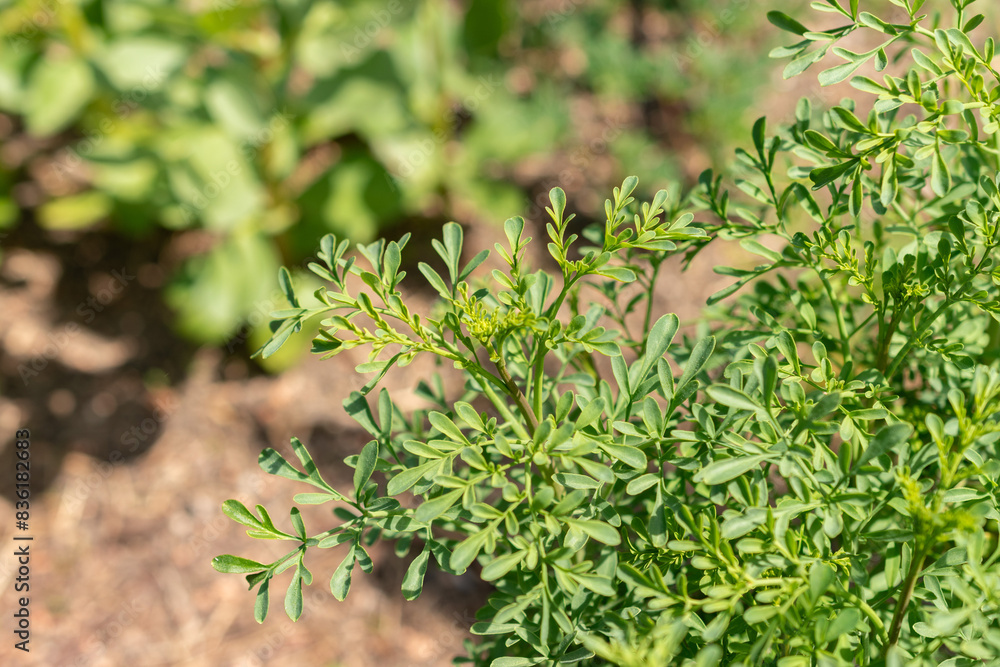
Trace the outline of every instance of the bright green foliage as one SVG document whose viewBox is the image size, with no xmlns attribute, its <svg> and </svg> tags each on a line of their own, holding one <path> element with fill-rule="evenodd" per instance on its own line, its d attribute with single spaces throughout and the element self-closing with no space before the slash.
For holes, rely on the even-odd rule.
<svg viewBox="0 0 1000 667">
<path fill-rule="evenodd" d="M 642 206 L 632 200 L 633 177 L 614 190 L 604 226 L 573 236 L 562 190 L 553 188 L 546 233 L 555 271 L 533 271 L 524 262 L 525 223 L 512 217 L 496 250 L 505 267 L 484 276 L 482 252 L 463 265 L 461 228 L 450 223 L 435 246 L 445 271 L 421 263 L 420 272 L 441 297 L 432 313 L 413 313 L 402 300 L 399 267 L 406 240 L 361 246 L 357 258 L 329 236 L 314 272 L 332 284 L 315 295 L 329 314 L 313 348 L 324 355 L 363 345 L 372 355 L 357 371 L 375 374 L 344 406 L 374 439 L 346 463 L 357 471 L 348 499 L 325 484 L 296 440 L 304 474 L 267 449 L 260 459 L 265 470 L 319 487 L 298 502 L 338 501 L 336 526 L 309 538 L 294 514 L 292 536 L 229 500 L 224 510 L 254 535 L 298 542 L 288 557 L 268 565 L 221 555 L 215 567 L 248 575 L 251 587 L 296 564 L 286 609 L 296 618 L 304 551 L 347 543 L 350 551 L 330 583 L 338 600 L 346 596 L 354 563 L 372 568 L 363 546 L 381 538 L 397 541 L 397 554 L 419 549 L 402 587 L 408 600 L 417 595 L 430 558 L 445 572 L 461 572 L 477 564 L 496 590 L 471 631 L 481 637 L 466 662 L 497 667 L 528 665 L 965 665 L 1000 662 L 1000 363 L 1000 270 L 994 258 L 1000 241 L 996 108 L 1000 76 L 991 67 L 992 41 L 966 35 L 980 22 L 960 8 L 923 19 L 919 2 L 895 2 L 914 18 L 893 24 L 830 0 L 814 5 L 839 14 L 845 27 L 814 33 L 785 15 L 771 14 L 772 23 L 801 36 L 802 43 L 780 51 L 803 71 L 812 52 L 857 29 L 882 34 L 888 43 L 861 57 L 836 47 L 846 63 L 822 72 L 824 83 L 846 78 L 880 98 L 863 122 L 851 102 L 818 115 L 801 103 L 795 123 L 770 136 L 758 120 L 733 194 L 710 172 L 683 201 L 664 192 Z M 743 290 L 689 339 L 675 315 L 652 312 L 655 277 L 667 256 L 696 254 L 713 238 L 737 239 L 759 264 L 751 269 L 719 267 L 737 281 L 710 302 Z M 436 380 L 417 389 L 433 407 L 404 416 L 383 388 L 371 406 L 366 397 L 387 371 L 425 352 L 461 370 L 465 394 L 451 401 Z M 298 307 L 286 274 L 281 275 L 293 308 L 277 313 L 276 335 L 263 353 L 273 352 L 314 311 Z M 867 60 L 896 62 L 900 72 L 875 83 L 855 73 Z"/>
</svg>

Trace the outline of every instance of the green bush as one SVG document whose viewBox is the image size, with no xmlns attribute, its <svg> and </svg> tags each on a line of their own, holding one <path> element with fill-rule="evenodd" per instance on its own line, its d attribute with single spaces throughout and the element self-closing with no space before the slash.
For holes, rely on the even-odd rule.
<svg viewBox="0 0 1000 667">
<path fill-rule="evenodd" d="M 218 571 L 243 573 L 258 591 L 255 616 L 263 622 L 274 575 L 293 569 L 284 609 L 293 620 L 301 613 L 301 585 L 313 582 L 303 558 L 309 549 L 345 545 L 348 552 L 329 583 L 337 600 L 347 595 L 354 566 L 373 569 L 365 547 L 380 538 L 393 541 L 400 557 L 417 550 L 401 586 L 407 600 L 418 596 L 430 561 L 451 574 L 474 568 L 495 590 L 470 630 L 481 637 L 464 662 L 499 667 L 564 663 L 634 665 L 967 665 L 1000 661 L 1000 460 L 1000 369 L 998 365 L 1000 202 L 996 140 L 1000 75 L 991 67 L 995 42 L 968 35 L 980 21 L 956 1 L 955 12 L 922 16 L 920 1 L 897 0 L 911 19 L 893 23 L 832 0 L 814 5 L 836 15 L 843 26 L 815 32 L 780 12 L 768 17 L 800 41 L 776 53 L 792 59 L 786 74 L 800 73 L 830 50 L 843 61 L 818 75 L 827 84 L 846 80 L 877 99 L 863 121 L 852 100 L 819 115 L 800 103 L 795 122 L 770 136 L 761 118 L 732 195 L 710 172 L 683 201 L 661 190 L 649 204 L 632 201 L 637 179 L 629 177 L 606 204 L 607 222 L 576 238 L 561 189 L 552 190 L 545 240 L 556 270 L 533 270 L 525 264 L 525 223 L 512 217 L 496 250 L 505 267 L 480 276 L 485 249 L 463 263 L 461 227 L 448 224 L 435 246 L 444 268 L 420 264 L 420 273 L 440 297 L 432 312 L 413 313 L 400 291 L 400 258 L 408 240 L 360 246 L 357 257 L 328 235 L 313 271 L 331 286 L 317 291 L 318 308 L 300 308 L 287 271 L 279 274 L 291 307 L 278 313 L 269 355 L 310 316 L 327 313 L 313 351 L 329 356 L 362 345 L 371 355 L 357 370 L 373 379 L 344 406 L 373 439 L 345 464 L 355 469 L 353 489 L 336 490 L 323 480 L 302 443 L 292 441 L 302 472 L 270 448 L 259 457 L 263 470 L 316 487 L 295 497 L 299 504 L 336 503 L 334 526 L 310 534 L 293 508 L 290 533 L 231 499 L 222 508 L 255 538 L 291 540 L 295 548 L 272 564 L 226 555 L 212 561 Z M 694 337 L 680 335 L 678 317 L 651 311 L 657 273 L 670 256 L 692 257 L 714 237 L 735 240 L 760 263 L 751 269 L 718 268 L 737 280 L 710 301 L 739 292 L 722 321 L 705 320 Z M 371 406 L 366 398 L 387 372 L 421 354 L 431 354 L 462 372 L 465 392 L 453 401 L 434 380 L 417 387 L 432 407 L 403 415 L 383 388 Z M 835 43 L 861 30 L 873 49 L 859 55 Z M 855 72 L 869 63 L 879 70 L 895 66 L 878 81 Z"/>
</svg>

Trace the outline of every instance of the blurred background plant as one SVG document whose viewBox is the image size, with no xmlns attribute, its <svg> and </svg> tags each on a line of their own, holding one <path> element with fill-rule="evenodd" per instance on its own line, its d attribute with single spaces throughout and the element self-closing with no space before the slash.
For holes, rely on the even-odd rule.
<svg viewBox="0 0 1000 667">
<path fill-rule="evenodd" d="M 680 1 L 475 0 L 465 3 L 402 0 L 316 1 L 193 0 L 189 2 L 20 0 L 0 3 L 0 26 L 5 34 L 0 53 L 0 225 L 15 228 L 5 245 L 17 245 L 18 227 L 33 226 L 64 243 L 85 232 L 111 234 L 171 251 L 159 255 L 168 277 L 163 296 L 176 314 L 175 328 L 194 343 L 224 343 L 271 292 L 278 264 L 301 264 L 327 231 L 364 242 L 378 235 L 438 230 L 445 220 L 496 221 L 518 211 L 530 218 L 542 211 L 533 203 L 558 184 L 570 193 L 604 192 L 627 172 L 654 190 L 670 179 L 693 180 L 697 173 L 728 155 L 767 66 L 760 41 L 762 16 L 747 0 Z M 586 214 L 599 215 L 600 196 L 576 197 Z M 248 336 L 252 346 L 267 333 L 263 331 Z"/>
</svg>

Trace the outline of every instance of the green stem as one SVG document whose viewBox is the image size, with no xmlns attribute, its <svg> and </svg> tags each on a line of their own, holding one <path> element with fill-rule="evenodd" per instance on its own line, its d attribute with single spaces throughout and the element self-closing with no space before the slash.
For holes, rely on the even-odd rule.
<svg viewBox="0 0 1000 667">
<path fill-rule="evenodd" d="M 653 293 L 656 283 L 659 271 L 662 264 L 658 262 L 652 263 L 652 272 L 647 289 L 646 303 L 642 333 L 642 344 L 639 352 L 642 356 L 645 354 L 653 307 Z"/>
<path fill-rule="evenodd" d="M 827 278 L 819 268 L 814 267 L 820 279 L 835 315 L 842 346 L 842 353 L 845 363 L 852 361 L 848 335 L 842 307 L 835 297 L 832 286 Z"/>
<path fill-rule="evenodd" d="M 910 336 L 884 373 L 887 383 L 893 377 L 918 339 L 928 330 L 935 320 L 949 308 L 952 304 L 951 299 L 946 299 L 934 312 L 930 314 L 917 330 Z M 888 340 L 885 343 L 885 355 L 888 356 Z"/>
<path fill-rule="evenodd" d="M 529 434 L 527 430 L 523 427 L 522 421 L 514 416 L 507 404 L 489 385 L 484 385 L 483 390 L 487 397 L 496 408 L 504 419 L 517 433 L 521 438 L 530 439 L 533 434 Z"/>
<path fill-rule="evenodd" d="M 896 644 L 898 640 L 904 616 L 909 603 L 919 574 L 922 570 L 925 557 L 924 549 L 920 549 L 919 553 L 919 557 L 915 557 L 912 561 L 897 604 L 890 627 L 886 649 Z"/>
<path fill-rule="evenodd" d="M 545 343 L 545 336 L 541 335 L 536 343 L 537 347 L 533 362 L 533 386 L 532 393 L 534 414 L 540 418 L 543 413 L 543 408 L 542 395 L 544 375 Z"/>
<path fill-rule="evenodd" d="M 528 403 L 526 398 L 523 393 L 507 370 L 502 354 L 496 351 L 494 347 L 490 343 L 489 350 L 493 359 L 494 357 L 494 364 L 500 376 L 504 383 L 506 392 L 514 401 L 521 415 L 528 425 L 529 435 L 533 437 L 538 425 L 536 417 Z"/>
<path fill-rule="evenodd" d="M 846 598 L 860 609 L 870 621 L 874 627 L 883 645 L 889 645 L 889 638 L 886 632 L 883 622 L 874 609 L 863 600 L 855 594 L 849 591 L 845 591 Z"/>
</svg>

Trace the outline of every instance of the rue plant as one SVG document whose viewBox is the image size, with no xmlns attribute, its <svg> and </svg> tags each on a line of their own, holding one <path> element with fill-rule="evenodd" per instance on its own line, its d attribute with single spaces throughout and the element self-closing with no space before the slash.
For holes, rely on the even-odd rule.
<svg viewBox="0 0 1000 667">
<path fill-rule="evenodd" d="M 785 75 L 799 74 L 830 52 L 842 61 L 818 75 L 823 85 L 848 80 L 862 95 L 821 113 L 800 102 L 794 122 L 770 135 L 762 118 L 755 124 L 731 192 L 724 177 L 706 173 L 691 194 L 661 191 L 648 204 L 634 201 L 635 178 L 627 179 L 606 204 L 606 222 L 577 236 L 562 190 L 554 188 L 544 230 L 552 270 L 528 267 L 526 223 L 510 218 L 495 249 L 502 269 L 483 270 L 489 251 L 463 253 L 461 227 L 450 223 L 434 246 L 442 263 L 418 267 L 439 298 L 430 312 L 414 312 L 400 289 L 406 238 L 357 248 L 327 236 L 314 272 L 327 281 L 315 308 L 300 306 L 287 271 L 279 275 L 291 307 L 275 314 L 274 337 L 262 352 L 269 355 L 312 316 L 326 315 L 313 349 L 324 356 L 363 346 L 370 358 L 356 370 L 373 376 L 344 406 L 372 438 L 347 464 L 354 469 L 354 488 L 336 489 L 322 478 L 303 444 L 291 441 L 301 470 L 270 448 L 259 457 L 263 470 L 315 487 L 294 497 L 299 504 L 333 503 L 334 521 L 310 533 L 294 508 L 286 532 L 264 510 L 227 500 L 223 510 L 254 537 L 291 541 L 289 554 L 270 564 L 225 554 L 212 562 L 219 571 L 242 573 L 257 592 L 255 616 L 263 622 L 274 577 L 292 569 L 284 609 L 293 620 L 302 612 L 302 585 L 313 581 L 303 559 L 311 549 L 340 548 L 344 558 L 329 581 L 334 597 L 345 599 L 355 567 L 373 569 L 365 547 L 380 539 L 393 541 L 399 557 L 414 554 L 401 586 L 405 599 L 418 597 L 428 566 L 456 574 L 472 569 L 495 590 L 473 624 L 465 663 L 498 667 L 537 665 L 967 665 L 1000 663 L 1000 451 L 1000 337 L 996 249 L 1000 242 L 1000 75 L 993 67 L 994 41 L 972 33 L 982 20 L 961 0 L 931 8 L 919 0 L 894 0 L 893 21 L 828 0 L 812 4 L 840 21 L 837 27 L 816 32 L 778 11 L 768 17 L 798 41 L 772 55 L 791 58 Z M 682 334 L 677 315 L 654 312 L 657 275 L 671 256 L 687 262 L 716 239 L 737 240 L 758 264 L 716 269 L 736 280 L 715 296 L 695 335 Z M 404 415 L 378 383 L 395 366 L 407 365 L 420 354 L 454 366 L 463 378 L 461 397 L 444 392 L 440 378 L 419 384 L 429 408 Z M 873 49 L 858 54 L 836 43 L 857 31 Z"/>
</svg>

